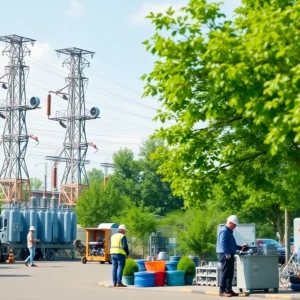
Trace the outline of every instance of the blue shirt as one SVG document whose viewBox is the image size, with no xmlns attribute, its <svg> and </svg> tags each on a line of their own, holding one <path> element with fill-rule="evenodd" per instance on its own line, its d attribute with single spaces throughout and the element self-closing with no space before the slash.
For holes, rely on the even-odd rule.
<svg viewBox="0 0 300 300">
<path fill-rule="evenodd" d="M 124 235 L 121 241 L 122 242 L 122 246 L 124 250 L 125 251 L 127 256 L 129 255 L 128 245 L 126 236 Z"/>
<path fill-rule="evenodd" d="M 235 239 L 233 235 L 233 231 L 228 227 L 225 224 L 220 230 L 218 236 L 216 248 L 216 252 L 219 253 L 229 254 L 234 255 L 236 252 L 236 250 L 241 250 L 242 247 L 237 245 Z"/>
</svg>

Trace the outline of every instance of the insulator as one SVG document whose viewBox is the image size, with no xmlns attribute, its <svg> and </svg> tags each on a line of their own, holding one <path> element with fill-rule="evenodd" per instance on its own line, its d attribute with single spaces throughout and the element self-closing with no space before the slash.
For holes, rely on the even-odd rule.
<svg viewBox="0 0 300 300">
<path fill-rule="evenodd" d="M 30 100 L 30 105 L 32 108 L 36 108 L 38 107 L 40 103 L 40 99 L 37 97 L 32 97 Z"/>
<path fill-rule="evenodd" d="M 96 153 L 98 150 L 98 149 L 96 145 L 92 142 L 90 142 L 89 145 L 90 146 L 97 150 Z"/>
<path fill-rule="evenodd" d="M 57 168 L 55 167 L 53 167 L 52 172 L 52 188 L 56 188 L 57 186 Z"/>
<path fill-rule="evenodd" d="M 0 112 L 0 116 L 2 119 L 6 119 L 6 116 L 1 113 Z"/>
<path fill-rule="evenodd" d="M 48 94 L 47 99 L 47 108 L 46 106 L 47 112 L 47 116 L 50 116 L 51 114 L 51 96 L 52 95 Z"/>
<path fill-rule="evenodd" d="M 36 141 L 38 141 L 38 137 L 32 134 L 30 134 L 27 136 Z"/>
</svg>

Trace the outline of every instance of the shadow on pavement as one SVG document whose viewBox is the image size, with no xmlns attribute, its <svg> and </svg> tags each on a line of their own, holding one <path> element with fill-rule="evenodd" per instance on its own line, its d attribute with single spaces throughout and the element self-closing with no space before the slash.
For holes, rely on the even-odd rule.
<svg viewBox="0 0 300 300">
<path fill-rule="evenodd" d="M 31 275 L 27 275 L 17 274 L 0 274 L 0 277 L 33 277 Z"/>
</svg>

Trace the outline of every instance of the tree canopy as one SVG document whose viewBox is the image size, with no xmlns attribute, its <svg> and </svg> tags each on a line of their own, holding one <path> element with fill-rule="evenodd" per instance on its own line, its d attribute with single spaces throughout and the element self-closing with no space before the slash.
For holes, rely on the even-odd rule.
<svg viewBox="0 0 300 300">
<path fill-rule="evenodd" d="M 191 0 L 178 15 L 171 7 L 165 14 L 149 14 L 150 18 L 155 27 L 156 31 L 152 37 L 144 42 L 147 50 L 157 57 L 153 71 L 142 76 L 145 81 L 145 96 L 157 96 L 162 106 L 156 118 L 163 122 L 170 121 L 175 125 L 159 129 L 153 136 L 166 142 L 166 146 L 160 147 L 156 152 L 155 158 L 163 162 L 158 170 L 170 184 L 176 195 L 183 197 L 188 205 L 199 205 L 212 197 L 217 183 L 225 197 L 239 201 L 245 196 L 248 201 L 288 207 L 294 207 L 299 194 L 293 187 L 299 183 L 300 142 L 299 60 L 297 50 L 299 45 L 300 3 L 286 0 L 261 1 L 257 0 L 243 0 L 241 7 L 235 10 L 236 15 L 234 20 L 228 20 L 220 10 L 219 4 L 201 0 Z"/>
</svg>

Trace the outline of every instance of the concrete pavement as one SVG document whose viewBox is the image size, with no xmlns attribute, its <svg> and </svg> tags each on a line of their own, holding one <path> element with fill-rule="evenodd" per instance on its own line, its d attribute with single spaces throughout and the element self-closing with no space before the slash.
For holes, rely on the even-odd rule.
<svg viewBox="0 0 300 300">
<path fill-rule="evenodd" d="M 135 300 L 151 300 L 155 299 L 174 300 L 200 300 L 209 300 L 220 299 L 217 287 L 192 286 L 176 287 L 140 288 L 131 287 L 123 288 L 106 288 L 111 286 L 111 276 L 112 266 L 107 264 L 91 263 L 83 264 L 79 261 L 60 261 L 50 262 L 36 262 L 38 266 L 37 268 L 26 267 L 23 263 L 5 264 L 0 264 L 0 300 L 54 300 L 98 299 L 102 298 L 112 300 L 126 299 Z M 291 299 L 300 300 L 300 294 L 282 290 L 277 294 L 251 294 L 249 298 L 254 299 L 260 297 L 280 299 Z M 100 287 L 98 282 L 102 282 Z"/>
</svg>

